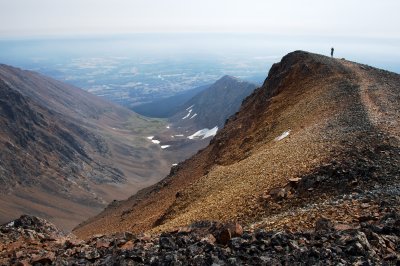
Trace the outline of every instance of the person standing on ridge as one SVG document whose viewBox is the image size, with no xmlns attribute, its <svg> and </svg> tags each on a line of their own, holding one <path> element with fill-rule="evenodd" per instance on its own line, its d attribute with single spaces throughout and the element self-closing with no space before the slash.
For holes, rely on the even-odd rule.
<svg viewBox="0 0 400 266">
<path fill-rule="evenodd" d="M 331 57 L 333 57 L 334 52 L 334 48 L 332 46 L 331 51 Z"/>
</svg>

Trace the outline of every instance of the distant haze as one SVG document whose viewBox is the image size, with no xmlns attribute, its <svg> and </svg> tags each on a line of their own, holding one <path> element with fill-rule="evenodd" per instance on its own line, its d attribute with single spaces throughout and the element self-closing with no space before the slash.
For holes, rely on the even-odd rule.
<svg viewBox="0 0 400 266">
<path fill-rule="evenodd" d="M 249 70 L 249 66 L 257 67 L 265 74 L 272 63 L 279 61 L 282 56 L 294 50 L 304 50 L 329 55 L 331 46 L 335 47 L 335 56 L 375 66 L 400 73 L 400 38 L 392 38 L 337 36 L 286 36 L 277 34 L 245 33 L 151 33 L 136 34 L 87 36 L 74 37 L 42 38 L 11 40 L 0 40 L 0 62 L 34 70 L 39 70 L 36 66 L 28 64 L 41 62 L 45 65 L 45 61 L 50 59 L 54 62 L 60 63 L 65 59 L 116 56 L 128 57 L 137 62 L 137 57 L 144 57 L 152 61 L 166 59 L 178 65 L 182 64 L 182 60 L 188 60 L 195 64 L 208 59 L 216 59 L 220 57 L 226 62 L 226 66 L 241 65 L 244 70 Z M 239 73 L 223 72 L 221 76 L 227 74 L 236 76 L 244 75 Z"/>
<path fill-rule="evenodd" d="M 330 35 L 399 38 L 400 17 L 397 13 L 400 9 L 400 0 L 334 0 L 329 1 L 321 0 L 311 0 L 295 1 L 289 0 L 275 1 L 251 0 L 97 0 L 0 0 L 0 37 L 43 36 L 66 35 L 153 32 L 200 32 L 261 33 L 291 35 Z"/>
<path fill-rule="evenodd" d="M 72 0 L 0 0 L 0 63 L 7 64 L 36 71 L 74 85 L 123 105 L 130 106 L 170 96 L 185 90 L 212 83 L 224 75 L 229 75 L 260 84 L 264 81 L 270 66 L 286 54 L 295 50 L 302 50 L 329 55 L 331 47 L 335 48 L 334 56 L 371 65 L 400 73 L 400 17 L 397 13 L 400 9 L 400 0 L 371 1 L 351 0 L 326 1 L 318 0 L 289 1 L 245 0 Z"/>
</svg>

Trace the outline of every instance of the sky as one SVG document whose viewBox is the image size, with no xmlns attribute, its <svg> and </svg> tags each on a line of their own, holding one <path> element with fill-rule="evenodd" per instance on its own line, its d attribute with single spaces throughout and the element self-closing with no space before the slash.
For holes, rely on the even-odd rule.
<svg viewBox="0 0 400 266">
<path fill-rule="evenodd" d="M 398 13 L 400 9 L 400 0 L 394 0 L 295 0 L 195 0 L 0 0 L 0 38 L 17 37 L 75 35 L 136 33 L 141 32 L 211 32 L 279 34 L 284 35 L 345 36 L 388 38 L 400 38 L 400 17 Z"/>
</svg>

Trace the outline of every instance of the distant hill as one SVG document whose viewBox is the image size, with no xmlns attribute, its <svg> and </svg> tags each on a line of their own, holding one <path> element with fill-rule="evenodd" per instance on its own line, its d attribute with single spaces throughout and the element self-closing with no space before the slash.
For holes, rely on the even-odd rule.
<svg viewBox="0 0 400 266">
<path fill-rule="evenodd" d="M 17 217 L 23 213 L 37 215 L 50 220 L 66 229 L 70 229 L 83 219 L 96 213 L 112 200 L 117 198 L 122 199 L 132 192 L 157 181 L 169 170 L 171 163 L 160 148 L 144 141 L 146 136 L 165 128 L 164 123 L 143 118 L 131 111 L 103 100 L 85 91 L 30 71 L 26 71 L 6 65 L 0 65 L 0 206 L 0 223 Z M 156 166 L 151 166 L 153 161 L 159 162 Z M 126 188 L 121 190 L 121 183 Z"/>
<path fill-rule="evenodd" d="M 137 113 L 148 117 L 167 118 L 173 116 L 179 109 L 183 104 L 202 91 L 208 88 L 211 85 L 202 86 L 187 90 L 170 97 L 152 102 L 132 107 L 131 109 Z"/>
<path fill-rule="evenodd" d="M 174 115 L 168 118 L 169 125 L 167 130 L 162 134 L 155 134 L 153 141 L 160 141 L 162 147 L 167 150 L 181 155 L 178 159 L 185 159 L 192 155 L 207 145 L 211 139 L 224 124 L 227 119 L 238 111 L 243 100 L 254 91 L 256 85 L 238 79 L 230 76 L 225 76 L 203 89 L 201 91 L 184 103 L 179 106 L 175 106 Z"/>
<path fill-rule="evenodd" d="M 257 241 L 253 250 L 273 250 L 282 254 L 292 248 L 300 252 L 299 244 L 291 240 L 295 231 L 308 243 L 309 231 L 300 231 L 313 229 L 328 232 L 334 226 L 342 231 L 355 232 L 352 228 L 379 228 L 367 225 L 387 216 L 387 209 L 397 218 L 400 204 L 398 187 L 400 183 L 400 75 L 360 64 L 301 51 L 297 51 L 284 56 L 280 62 L 273 65 L 263 85 L 244 100 L 239 112 L 232 116 L 207 147 L 172 169 L 170 175 L 155 185 L 139 192 L 127 200 L 109 207 L 74 230 L 79 237 L 87 237 L 100 233 L 108 233 L 128 230 L 132 232 L 163 232 L 170 231 L 187 233 L 187 227 L 181 231 L 176 229 L 198 221 L 240 222 L 251 232 L 255 232 Z M 232 238 L 228 243 L 229 248 L 239 245 L 245 249 L 245 257 L 252 253 L 253 246 L 249 247 L 249 238 L 241 239 Z M 180 114 L 179 118 L 185 117 L 189 118 L 201 113 L 195 102 L 193 107 Z M 359 255 L 349 251 L 357 248 L 346 248 L 347 255 L 362 257 L 363 247 L 360 243 Z M 204 120 L 199 121 L 204 126 L 220 125 L 222 120 L 218 119 L 209 124 Z M 337 238 L 336 242 L 346 244 L 346 238 Z M 232 231 L 226 231 L 226 239 L 230 240 Z M 268 230 L 278 230 L 276 234 L 270 234 Z M 290 237 L 282 236 L 283 232 L 289 232 Z M 319 240 L 328 233 L 320 233 Z M 319 218 L 323 218 L 321 223 L 315 223 Z M 222 96 L 217 102 L 224 101 Z M 218 118 L 220 113 L 213 112 Z M 262 262 L 268 264 L 276 261 Z"/>
<path fill-rule="evenodd" d="M 194 130 L 200 130 L 206 128 L 211 129 L 216 127 L 218 128 L 222 128 L 226 120 L 232 115 L 239 110 L 242 101 L 256 89 L 256 85 L 236 78 L 231 76 L 223 76 L 223 77 L 207 88 L 193 97 L 180 107 L 180 109 L 174 116 L 169 119 L 175 128 L 180 128 Z"/>
</svg>

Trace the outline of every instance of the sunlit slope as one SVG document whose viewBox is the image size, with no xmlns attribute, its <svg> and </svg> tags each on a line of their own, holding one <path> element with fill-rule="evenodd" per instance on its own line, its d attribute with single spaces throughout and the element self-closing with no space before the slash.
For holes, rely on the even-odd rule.
<svg viewBox="0 0 400 266">
<path fill-rule="evenodd" d="M 140 192 L 118 206 L 111 207 L 74 231 L 81 236 L 88 236 L 95 233 L 129 230 L 136 232 L 144 230 L 167 230 L 199 220 L 217 220 L 224 221 L 237 220 L 245 224 L 270 219 L 270 226 L 277 228 L 288 226 L 307 227 L 315 216 L 306 216 L 298 220 L 294 214 L 299 207 L 312 205 L 317 214 L 335 218 L 335 212 L 324 208 L 322 201 L 355 189 L 367 191 L 375 186 L 398 184 L 399 174 L 399 135 L 400 75 L 347 61 L 299 51 L 286 55 L 281 62 L 273 65 L 264 84 L 245 100 L 239 112 L 232 117 L 206 148 L 177 167 L 168 177 L 156 185 Z M 352 211 L 348 210 L 340 219 L 350 219 Z"/>
</svg>

